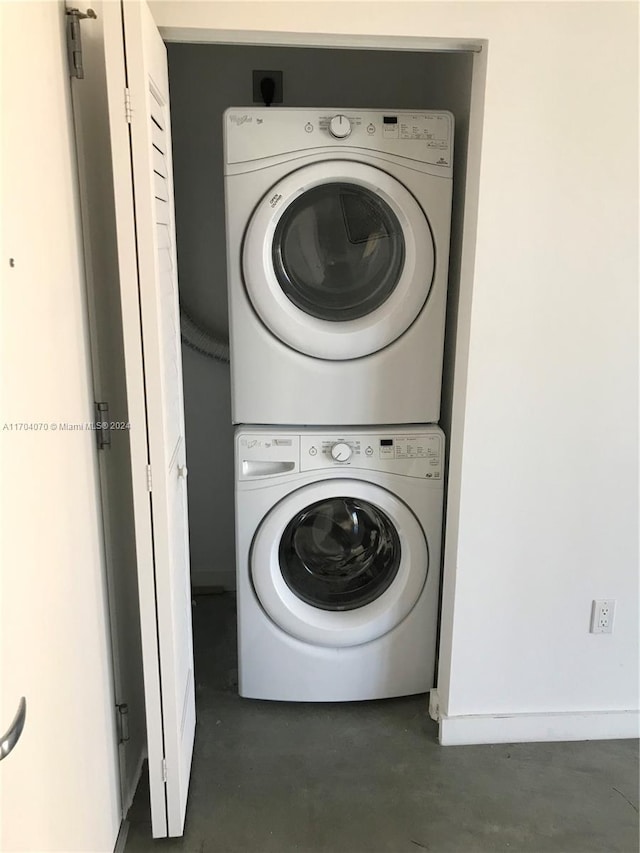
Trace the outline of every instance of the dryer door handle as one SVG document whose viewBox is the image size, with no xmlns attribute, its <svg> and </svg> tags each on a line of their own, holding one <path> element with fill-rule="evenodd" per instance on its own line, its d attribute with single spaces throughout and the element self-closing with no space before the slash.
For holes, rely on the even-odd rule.
<svg viewBox="0 0 640 853">
<path fill-rule="evenodd" d="M 248 460 L 242 460 L 242 473 L 244 477 L 259 476 L 266 476 L 286 473 L 292 471 L 296 468 L 296 463 L 289 461 L 270 461 Z"/>
</svg>

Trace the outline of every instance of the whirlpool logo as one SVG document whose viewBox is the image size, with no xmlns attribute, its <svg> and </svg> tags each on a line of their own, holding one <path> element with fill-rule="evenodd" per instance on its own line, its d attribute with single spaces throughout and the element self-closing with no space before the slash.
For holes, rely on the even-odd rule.
<svg viewBox="0 0 640 853">
<path fill-rule="evenodd" d="M 246 114 L 241 115 L 233 114 L 230 117 L 230 121 L 237 126 L 241 126 L 247 123 L 252 123 L 254 118 Z"/>
</svg>

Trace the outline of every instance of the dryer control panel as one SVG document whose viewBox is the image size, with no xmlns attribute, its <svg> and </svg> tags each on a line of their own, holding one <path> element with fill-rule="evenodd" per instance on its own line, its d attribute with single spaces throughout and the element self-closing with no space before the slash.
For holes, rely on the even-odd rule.
<svg viewBox="0 0 640 853">
<path fill-rule="evenodd" d="M 290 474 L 351 468 L 385 472 L 438 481 L 442 481 L 444 474 L 444 433 L 436 426 L 419 426 L 412 430 L 403 426 L 396 429 L 388 428 L 383 432 L 367 428 L 359 430 L 313 430 L 294 432 L 260 430 L 250 432 L 238 431 L 236 438 L 237 475 L 240 480 L 255 479 Z"/>
<path fill-rule="evenodd" d="M 406 158 L 424 166 L 427 171 L 451 178 L 453 162 L 454 116 L 449 111 L 330 109 L 242 107 L 227 109 L 224 121 L 225 163 L 230 164 L 243 164 L 296 153 L 310 153 L 315 149 L 349 148 Z"/>
</svg>

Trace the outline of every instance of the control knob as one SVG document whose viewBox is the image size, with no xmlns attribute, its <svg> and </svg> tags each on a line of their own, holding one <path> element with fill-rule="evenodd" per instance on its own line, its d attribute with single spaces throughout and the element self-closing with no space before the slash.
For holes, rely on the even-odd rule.
<svg viewBox="0 0 640 853">
<path fill-rule="evenodd" d="M 346 462 L 351 458 L 353 450 L 346 442 L 340 442 L 335 444 L 331 448 L 331 455 L 334 460 L 338 462 Z"/>
<path fill-rule="evenodd" d="M 343 139 L 349 136 L 351 132 L 351 122 L 345 115 L 339 114 L 331 118 L 329 125 L 329 130 L 332 136 L 339 139 Z"/>
</svg>

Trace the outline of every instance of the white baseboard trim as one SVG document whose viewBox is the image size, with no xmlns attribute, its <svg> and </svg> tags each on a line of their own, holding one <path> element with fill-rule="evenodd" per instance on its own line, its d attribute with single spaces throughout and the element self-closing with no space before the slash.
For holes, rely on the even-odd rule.
<svg viewBox="0 0 640 853">
<path fill-rule="evenodd" d="M 546 742 L 621 739 L 640 738 L 640 711 L 566 712 L 550 713 L 450 716 L 441 714 L 437 691 L 431 691 L 429 713 L 439 724 L 439 741 L 442 746 L 530 742 Z"/>
<path fill-rule="evenodd" d="M 205 569 L 201 570 L 192 568 L 191 573 L 191 583 L 193 588 L 204 587 L 219 587 L 225 590 L 232 591 L 236 589 L 236 578 L 234 570 L 222 571 L 209 570 Z"/>
</svg>

